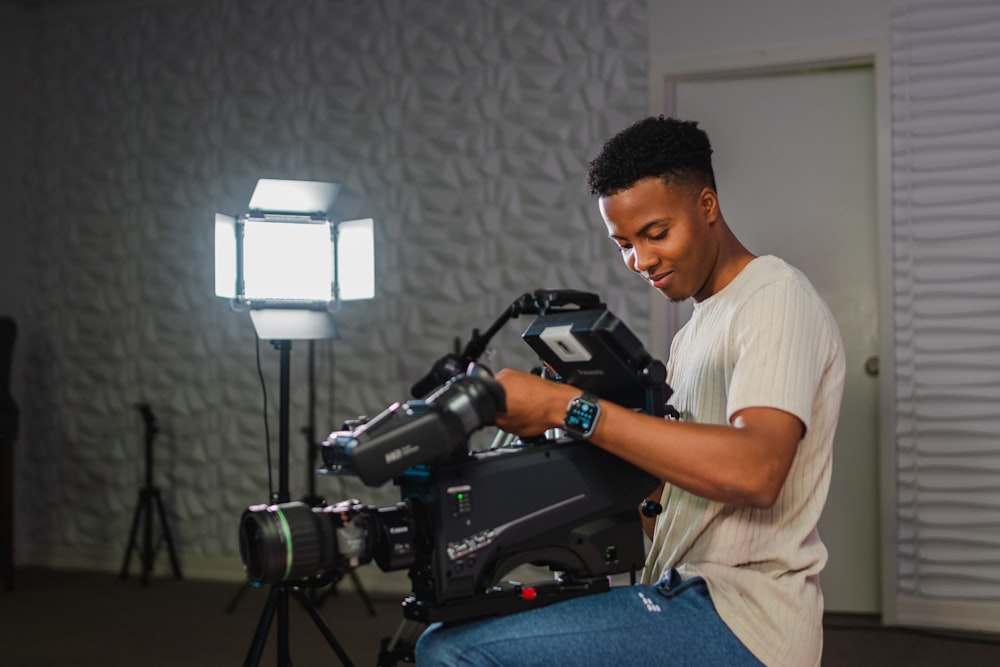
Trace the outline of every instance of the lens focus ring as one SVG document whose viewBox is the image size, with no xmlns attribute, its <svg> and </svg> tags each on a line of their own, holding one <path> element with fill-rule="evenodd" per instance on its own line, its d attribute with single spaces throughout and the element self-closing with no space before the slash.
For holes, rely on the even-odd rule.
<svg viewBox="0 0 1000 667">
<path fill-rule="evenodd" d="M 326 517 L 314 511 L 305 503 L 294 502 L 277 505 L 251 507 L 244 513 L 241 531 L 241 550 L 244 563 L 251 581 L 270 584 L 305 578 L 321 572 L 334 554 L 334 528 Z"/>
<path fill-rule="evenodd" d="M 322 571 L 333 554 L 328 551 L 332 536 L 332 527 L 326 517 L 314 512 L 309 506 L 303 503 L 290 503 L 281 506 L 287 522 L 289 538 L 289 561 L 286 567 L 285 580 L 294 580 L 309 577 Z"/>
</svg>

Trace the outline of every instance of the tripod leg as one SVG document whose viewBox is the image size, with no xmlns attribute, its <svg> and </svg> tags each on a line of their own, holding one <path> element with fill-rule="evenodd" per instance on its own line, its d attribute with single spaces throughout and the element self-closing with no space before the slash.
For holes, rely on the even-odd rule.
<svg viewBox="0 0 1000 667">
<path fill-rule="evenodd" d="M 376 611 L 372 602 L 355 571 L 351 570 L 348 574 L 350 576 L 358 594 L 366 608 L 370 616 L 376 616 Z M 337 586 L 340 582 L 334 582 L 321 595 L 314 588 L 310 593 L 310 597 L 317 608 L 321 607 L 329 596 L 338 594 Z"/>
<path fill-rule="evenodd" d="M 294 589 L 294 593 L 299 601 L 306 610 L 321 633 L 339 658 L 345 667 L 353 667 L 353 664 L 342 647 L 336 639 L 316 610 L 308 596 L 298 589 Z"/>
<path fill-rule="evenodd" d="M 393 667 L 401 660 L 408 662 L 413 662 L 413 653 L 418 639 L 428 624 L 404 618 L 393 637 L 383 639 L 377 662 L 377 667 Z"/>
<path fill-rule="evenodd" d="M 251 645 L 244 663 L 244 667 L 250 667 L 259 665 L 263 650 L 278 601 L 280 591 L 277 586 L 273 586 L 270 591 L 255 632 Z"/>
<path fill-rule="evenodd" d="M 173 572 L 176 579 L 181 579 L 182 577 L 178 559 L 167 521 L 165 510 L 158 489 L 153 489 L 155 499 L 161 524 L 163 529 L 163 535 L 166 543 Z"/>
<path fill-rule="evenodd" d="M 279 591 L 278 596 L 277 660 L 278 667 L 290 667 L 290 662 L 289 616 L 289 603 L 288 589 L 284 587 L 278 587 Z"/>
<path fill-rule="evenodd" d="M 134 513 L 128 541 L 126 547 L 123 565 L 120 574 L 120 578 L 127 578 L 128 574 L 128 569 L 133 551 L 136 547 L 136 535 L 143 507 L 141 490 L 140 492 L 137 505 Z"/>
<path fill-rule="evenodd" d="M 355 587 L 357 592 L 361 598 L 370 616 L 376 616 L 376 611 L 371 600 L 364 589 L 355 571 L 351 570 L 349 574 Z"/>
<path fill-rule="evenodd" d="M 225 609 L 225 613 L 230 614 L 235 610 L 246 591 L 251 587 L 249 583 L 244 583 L 231 600 Z"/>
<path fill-rule="evenodd" d="M 155 550 L 153 546 L 152 530 L 154 517 L 152 508 L 153 498 L 150 488 L 144 488 L 141 492 L 142 503 L 144 510 L 143 534 L 144 532 L 143 542 L 144 546 L 142 552 L 142 573 L 141 582 L 144 586 L 148 584 L 150 575 L 153 568 L 153 561 L 155 554 Z"/>
</svg>

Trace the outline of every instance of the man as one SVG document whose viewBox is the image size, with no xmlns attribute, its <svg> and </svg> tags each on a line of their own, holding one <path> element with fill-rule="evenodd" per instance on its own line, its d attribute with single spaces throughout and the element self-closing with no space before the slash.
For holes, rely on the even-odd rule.
<svg viewBox="0 0 1000 667">
<path fill-rule="evenodd" d="M 500 618 L 449 627 L 433 627 L 420 639 L 417 664 L 486 665 L 819 665 L 822 648 L 822 598 L 818 578 L 827 556 L 816 529 L 829 487 L 833 440 L 843 388 L 844 354 L 836 322 L 804 275 L 775 256 L 755 257 L 733 234 L 722 215 L 713 172 L 709 139 L 696 123 L 661 117 L 642 120 L 610 139 L 590 166 L 589 181 L 611 239 L 617 244 L 626 264 L 670 300 L 694 299 L 694 315 L 672 341 L 667 380 L 675 392 L 670 403 L 681 413 L 681 420 L 664 420 L 601 401 L 598 420 L 589 441 L 649 471 L 665 482 L 655 498 L 664 508 L 652 527 L 652 546 L 640 584 Z M 562 424 L 577 388 L 506 369 L 497 375 L 507 394 L 507 409 L 497 425 L 510 432 L 530 436 Z"/>
</svg>

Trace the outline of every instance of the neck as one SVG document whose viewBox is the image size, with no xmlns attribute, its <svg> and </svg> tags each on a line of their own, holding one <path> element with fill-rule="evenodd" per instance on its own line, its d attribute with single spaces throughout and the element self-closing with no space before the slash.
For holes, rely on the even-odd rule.
<svg viewBox="0 0 1000 667">
<path fill-rule="evenodd" d="M 711 280 L 711 289 L 700 296 L 696 296 L 695 301 L 700 301 L 713 295 L 722 289 L 732 281 L 756 256 L 748 250 L 722 221 L 720 232 L 722 236 L 714 274 Z"/>
</svg>

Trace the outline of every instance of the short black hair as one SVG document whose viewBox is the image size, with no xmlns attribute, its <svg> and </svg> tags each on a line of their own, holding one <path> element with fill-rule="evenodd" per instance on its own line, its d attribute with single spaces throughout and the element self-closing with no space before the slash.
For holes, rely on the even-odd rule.
<svg viewBox="0 0 1000 667">
<path fill-rule="evenodd" d="M 693 122 L 661 116 L 644 118 L 621 131 L 606 142 L 598 155 L 590 164 L 588 179 L 591 194 L 603 197 L 610 196 L 632 187 L 637 181 L 650 177 L 659 177 L 669 184 L 716 188 L 711 158 L 712 148 L 707 134 Z"/>
</svg>

